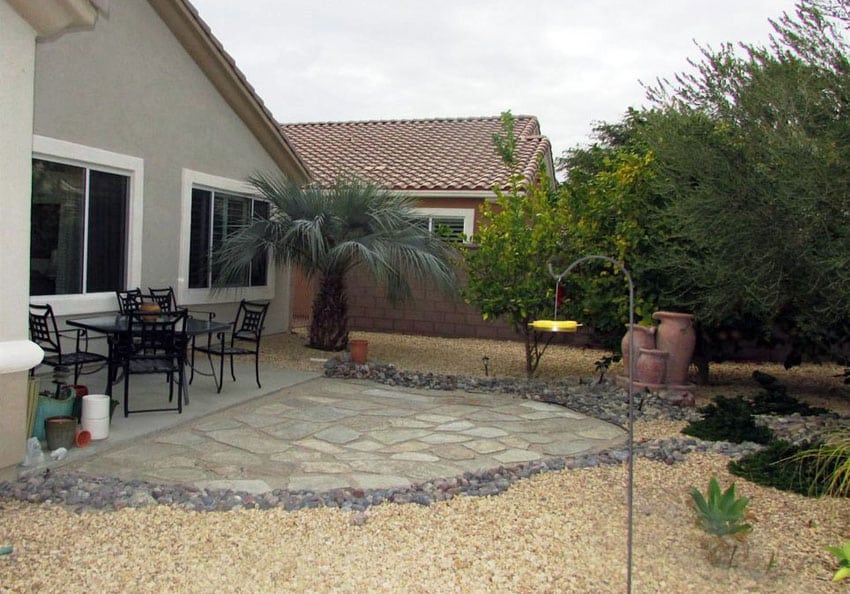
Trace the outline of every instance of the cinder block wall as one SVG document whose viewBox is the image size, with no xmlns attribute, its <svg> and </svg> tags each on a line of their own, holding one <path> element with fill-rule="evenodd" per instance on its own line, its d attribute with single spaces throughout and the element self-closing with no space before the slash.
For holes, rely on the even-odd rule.
<svg viewBox="0 0 850 594">
<path fill-rule="evenodd" d="M 514 340 L 518 338 L 509 325 L 501 322 L 484 321 L 478 311 L 465 303 L 459 295 L 445 295 L 436 287 L 427 283 L 417 283 L 413 288 L 414 300 L 400 305 L 392 305 L 385 299 L 383 289 L 375 285 L 370 278 L 358 271 L 352 274 L 349 279 L 349 329 L 355 330 L 402 333 L 449 337 L 463 337 Z"/>
<path fill-rule="evenodd" d="M 349 277 L 349 329 L 354 330 L 425 335 L 455 338 L 475 338 L 505 340 L 522 340 L 509 324 L 501 321 L 485 321 L 478 310 L 464 302 L 459 295 L 446 295 L 431 283 L 418 283 L 413 287 L 414 301 L 393 306 L 385 299 L 383 289 L 379 287 L 361 270 L 355 270 Z M 562 334 L 556 342 L 577 345 L 586 345 L 589 341 L 589 335 L 582 332 L 577 334 Z"/>
</svg>

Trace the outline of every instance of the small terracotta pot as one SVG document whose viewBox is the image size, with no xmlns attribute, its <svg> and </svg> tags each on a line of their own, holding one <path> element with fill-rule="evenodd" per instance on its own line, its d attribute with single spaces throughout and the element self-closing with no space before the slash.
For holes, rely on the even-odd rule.
<svg viewBox="0 0 850 594">
<path fill-rule="evenodd" d="M 630 346 L 632 334 L 634 334 L 635 362 L 637 361 L 637 356 L 641 348 L 651 349 L 655 349 L 655 328 L 650 326 L 645 326 L 637 324 L 632 325 L 626 324 L 627 330 L 621 341 L 621 348 L 623 365 L 626 372 L 628 374 L 631 359 Z"/>
<path fill-rule="evenodd" d="M 636 363 L 636 368 L 638 381 L 653 385 L 660 385 L 664 383 L 667 369 L 668 352 L 655 349 L 640 348 L 638 351 L 638 357 Z"/>
<path fill-rule="evenodd" d="M 88 430 L 82 429 L 78 429 L 75 434 L 75 445 L 81 448 L 86 446 L 90 444 L 92 438 L 91 434 Z"/>
<path fill-rule="evenodd" d="M 365 364 L 367 360 L 368 348 L 368 341 L 363 339 L 355 339 L 349 341 L 349 350 L 352 362 L 356 364 Z"/>
</svg>

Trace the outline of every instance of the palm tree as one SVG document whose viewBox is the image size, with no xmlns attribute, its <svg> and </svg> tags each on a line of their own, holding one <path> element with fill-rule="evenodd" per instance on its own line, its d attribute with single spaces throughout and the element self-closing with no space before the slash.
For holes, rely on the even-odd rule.
<svg viewBox="0 0 850 594">
<path fill-rule="evenodd" d="M 348 344 L 346 286 L 346 274 L 357 265 L 366 267 L 377 282 L 385 287 L 388 301 L 396 303 L 412 298 L 409 279 L 431 280 L 447 291 L 457 286 L 451 247 L 418 223 L 411 199 L 380 190 L 377 186 L 350 178 L 339 178 L 331 188 L 303 186 L 284 178 L 257 174 L 247 180 L 271 206 L 269 217 L 257 216 L 252 223 L 226 238 L 216 256 L 221 272 L 221 285 L 243 277 L 254 258 L 271 248 L 275 264 L 297 264 L 309 278 L 319 277 L 319 289 L 313 300 L 308 346 L 324 350 L 343 350 Z"/>
</svg>

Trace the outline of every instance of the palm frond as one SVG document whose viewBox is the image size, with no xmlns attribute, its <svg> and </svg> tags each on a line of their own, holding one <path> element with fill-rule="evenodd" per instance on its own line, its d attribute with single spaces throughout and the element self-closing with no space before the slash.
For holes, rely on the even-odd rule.
<svg viewBox="0 0 850 594">
<path fill-rule="evenodd" d="M 296 264 L 309 276 L 317 275 L 326 278 L 344 278 L 346 272 L 358 265 L 364 266 L 379 284 L 385 287 L 388 299 L 394 303 L 412 297 L 411 280 L 432 280 L 447 292 L 456 287 L 452 248 L 418 224 L 413 198 L 383 191 L 375 185 L 351 178 L 339 178 L 331 188 L 304 187 L 282 177 L 257 173 L 248 180 L 260 197 L 268 201 L 271 206 L 268 217 L 261 217 L 248 226 L 228 236 L 215 256 L 227 282 L 237 281 L 250 268 L 252 260 L 263 251 L 271 250 L 275 264 Z"/>
</svg>

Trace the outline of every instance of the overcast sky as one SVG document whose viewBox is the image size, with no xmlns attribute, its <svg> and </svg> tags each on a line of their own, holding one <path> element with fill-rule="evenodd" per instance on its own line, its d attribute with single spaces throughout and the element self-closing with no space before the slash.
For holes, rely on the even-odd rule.
<svg viewBox="0 0 850 594">
<path fill-rule="evenodd" d="M 570 147 L 588 142 L 594 121 L 618 121 L 629 106 L 646 105 L 642 84 L 689 69 L 686 59 L 700 56 L 695 43 L 716 47 L 724 41 L 765 43 L 771 30 L 768 20 L 794 10 L 795 0 L 338 0 L 190 0 L 280 122 L 299 122 L 487 116 L 509 109 L 515 114 L 537 115 L 543 132 L 551 139 L 556 157 Z"/>
</svg>

